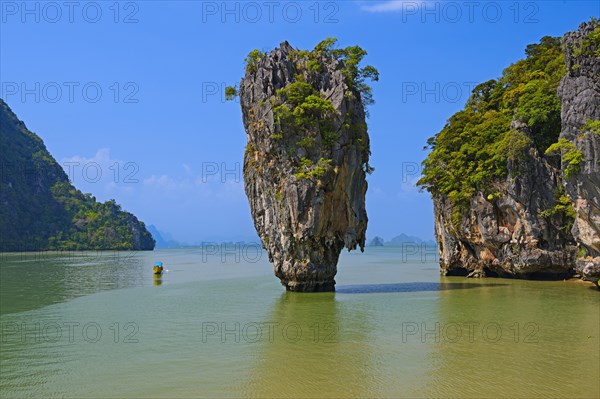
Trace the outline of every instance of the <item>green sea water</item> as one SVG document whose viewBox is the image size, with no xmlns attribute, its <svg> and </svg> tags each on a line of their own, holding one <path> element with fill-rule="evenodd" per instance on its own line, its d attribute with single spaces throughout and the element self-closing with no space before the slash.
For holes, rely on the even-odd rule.
<svg viewBox="0 0 600 399">
<path fill-rule="evenodd" d="M 264 253 L 242 248 L 225 254 L 203 254 L 200 249 L 164 250 L 144 253 L 0 254 L 0 397 L 150 398 L 155 397 L 257 397 L 342 398 L 347 397 L 600 398 L 600 292 L 583 283 L 440 277 L 436 262 L 405 256 L 396 248 L 368 248 L 365 253 L 343 253 L 338 266 L 337 293 L 285 293 Z M 154 279 L 150 269 L 157 260 L 163 261 L 168 272 L 160 279 Z"/>
</svg>

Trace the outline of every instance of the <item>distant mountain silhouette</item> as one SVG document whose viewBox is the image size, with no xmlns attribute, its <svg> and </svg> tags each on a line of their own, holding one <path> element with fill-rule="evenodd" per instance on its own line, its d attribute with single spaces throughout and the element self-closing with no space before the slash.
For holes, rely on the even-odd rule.
<svg viewBox="0 0 600 399">
<path fill-rule="evenodd" d="M 379 247 L 384 246 L 384 239 L 378 236 L 377 236 L 368 242 L 368 246 L 372 246 Z"/>
<path fill-rule="evenodd" d="M 404 234 L 400 234 L 400 235 L 393 237 L 391 240 L 384 243 L 385 246 L 401 246 L 407 243 L 415 244 L 436 245 L 435 241 L 431 240 L 427 240 L 427 241 L 415 236 L 411 236 Z"/>
<path fill-rule="evenodd" d="M 423 240 L 422 238 L 415 236 L 411 236 L 403 233 L 399 235 L 394 237 L 390 240 L 386 241 L 379 236 L 375 236 L 372 240 L 368 240 L 369 244 L 368 246 L 376 246 L 397 247 L 401 247 L 408 244 L 415 245 L 436 246 L 436 242 L 432 240 Z"/>
<path fill-rule="evenodd" d="M 178 248 L 184 246 L 186 246 L 172 239 L 168 233 L 161 232 L 153 225 L 148 225 L 148 230 L 152 235 L 156 243 L 155 248 L 159 249 L 162 248 Z"/>
</svg>

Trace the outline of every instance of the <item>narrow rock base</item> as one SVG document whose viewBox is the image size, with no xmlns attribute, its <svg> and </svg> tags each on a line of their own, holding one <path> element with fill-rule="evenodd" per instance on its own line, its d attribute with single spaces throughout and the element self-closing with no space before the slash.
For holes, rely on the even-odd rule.
<svg viewBox="0 0 600 399">
<path fill-rule="evenodd" d="M 328 281 L 308 282 L 284 281 L 282 279 L 281 283 L 285 286 L 287 291 L 298 292 L 335 292 L 335 280 Z"/>
</svg>

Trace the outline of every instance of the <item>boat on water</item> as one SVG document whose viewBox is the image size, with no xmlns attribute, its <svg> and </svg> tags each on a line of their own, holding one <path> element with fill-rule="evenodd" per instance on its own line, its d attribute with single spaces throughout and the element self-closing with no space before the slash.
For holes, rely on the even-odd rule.
<svg viewBox="0 0 600 399">
<path fill-rule="evenodd" d="M 163 268 L 163 263 L 161 262 L 157 262 L 154 264 L 153 271 L 153 272 L 155 276 L 159 276 L 162 275 L 164 269 Z"/>
</svg>

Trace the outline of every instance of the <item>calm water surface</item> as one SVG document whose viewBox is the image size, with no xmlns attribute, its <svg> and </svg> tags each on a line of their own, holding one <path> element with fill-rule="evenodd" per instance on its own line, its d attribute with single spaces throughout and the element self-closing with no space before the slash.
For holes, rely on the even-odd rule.
<svg viewBox="0 0 600 399">
<path fill-rule="evenodd" d="M 165 250 L 151 253 L 4 254 L 0 257 L 0 397 L 13 397 L 357 397 L 531 397 L 600 398 L 600 292 L 582 283 L 488 279 L 440 278 L 436 263 L 404 260 L 397 248 L 370 248 L 364 253 L 343 253 L 339 265 L 337 293 L 312 294 L 286 293 L 273 274 L 265 254 L 253 263 L 256 251 L 243 253 L 238 263 L 234 256 L 203 256 L 199 249 Z M 155 260 L 162 260 L 169 271 L 157 281 L 150 272 Z"/>
</svg>

